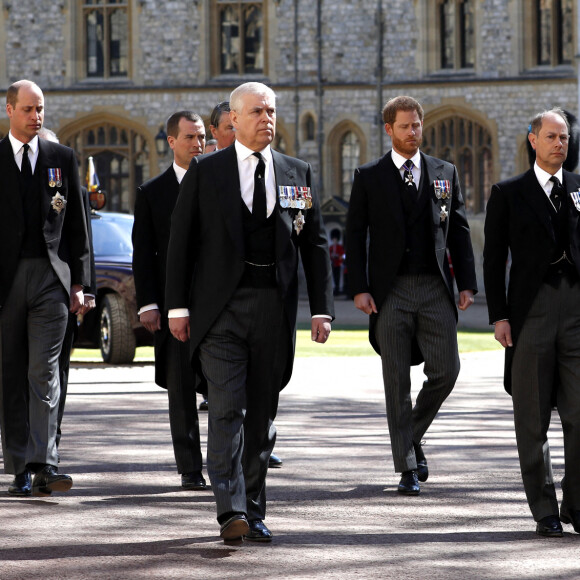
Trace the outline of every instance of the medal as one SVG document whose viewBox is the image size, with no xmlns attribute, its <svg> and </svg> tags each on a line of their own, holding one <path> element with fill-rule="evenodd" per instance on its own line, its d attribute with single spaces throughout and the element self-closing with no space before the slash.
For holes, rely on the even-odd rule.
<svg viewBox="0 0 580 580">
<path fill-rule="evenodd" d="M 65 207 L 67 203 L 67 200 L 63 197 L 61 195 L 58 191 L 52 198 L 51 203 L 52 208 L 59 214 Z"/>
<path fill-rule="evenodd" d="M 62 180 L 61 169 L 59 168 L 55 168 L 56 180 L 56 187 L 61 187 L 62 185 Z"/>
<path fill-rule="evenodd" d="M 279 195 L 279 199 L 280 207 L 283 208 L 287 208 L 289 205 L 288 195 L 287 188 L 284 186 L 280 186 L 278 187 Z"/>
<path fill-rule="evenodd" d="M 55 169 L 53 168 L 48 168 L 48 172 L 49 186 L 50 187 L 52 188 L 56 186 L 56 182 Z"/>
<path fill-rule="evenodd" d="M 441 208 L 440 213 L 440 218 L 441 222 L 445 222 L 448 216 L 448 212 L 446 206 L 443 205 Z"/>
<path fill-rule="evenodd" d="M 296 216 L 293 222 L 295 230 L 297 233 L 299 235 L 303 228 L 305 223 L 305 218 L 301 211 L 299 211 Z"/>
<path fill-rule="evenodd" d="M 576 209 L 576 210 L 580 212 L 580 188 L 576 191 L 570 192 L 574 205 Z"/>
<path fill-rule="evenodd" d="M 451 193 L 451 186 L 449 180 L 434 180 L 433 184 L 434 186 L 435 195 L 437 199 L 446 199 L 450 197 Z"/>
</svg>

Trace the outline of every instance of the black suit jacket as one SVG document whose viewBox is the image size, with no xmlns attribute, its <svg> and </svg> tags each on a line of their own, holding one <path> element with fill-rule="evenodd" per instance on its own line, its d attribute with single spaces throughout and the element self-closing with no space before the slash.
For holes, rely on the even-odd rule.
<svg viewBox="0 0 580 580">
<path fill-rule="evenodd" d="M 39 151 L 34 175 L 39 175 L 41 184 L 40 190 L 43 233 L 47 248 L 48 257 L 65 290 L 70 295 L 71 284 L 81 284 L 86 288 L 90 288 L 90 263 L 88 234 L 81 193 L 78 167 L 73 149 L 39 138 Z M 0 307 L 4 303 L 12 285 L 19 259 L 24 231 L 24 211 L 19 188 L 19 171 L 8 136 L 0 142 L 0 169 L 2 176 L 0 183 L 0 203 L 5 216 L 0 233 L 0 244 L 3 249 L 2 266 L 0 270 Z M 49 187 L 48 168 L 60 168 L 62 173 L 62 187 Z M 66 207 L 58 213 L 52 206 L 51 202 L 57 191 L 66 199 Z"/>
<path fill-rule="evenodd" d="M 488 202 L 485 224 L 484 265 L 484 279 L 490 324 L 500 320 L 509 319 L 514 347 L 506 349 L 506 367 L 504 377 L 506 391 L 511 392 L 511 365 L 519 333 L 546 274 L 555 248 L 555 238 L 546 204 L 546 195 L 536 177 L 534 170 L 530 169 L 526 173 L 494 185 Z M 580 274 L 580 227 L 579 212 L 572 201 L 570 193 L 580 188 L 580 176 L 563 170 L 563 185 L 568 193 L 570 247 L 573 261 Z M 511 266 L 509 274 L 509 283 L 506 295 L 506 267 L 509 250 L 511 254 Z"/>
<path fill-rule="evenodd" d="M 155 303 L 159 306 L 161 317 L 161 330 L 155 333 L 155 381 L 159 386 L 167 388 L 166 375 L 166 344 L 171 338 L 165 314 L 165 288 L 167 256 L 170 234 L 171 216 L 179 194 L 179 184 L 172 165 L 165 172 L 141 185 L 137 190 L 134 214 L 135 219 L 132 233 L 133 247 L 133 270 L 138 308 Z"/>
<path fill-rule="evenodd" d="M 190 337 L 192 353 L 194 357 L 200 343 L 237 288 L 244 272 L 244 241 L 241 198 L 236 149 L 233 145 L 215 153 L 194 158 L 181 185 L 180 193 L 172 219 L 167 269 L 166 307 L 170 309 L 189 307 L 191 332 Z M 298 236 L 293 224 L 298 209 L 281 208 L 278 201 L 275 208 L 276 230 L 276 263 L 277 285 L 281 295 L 292 336 L 288 342 L 292 348 L 282 387 L 289 381 L 292 369 L 298 295 L 298 282 L 297 271 L 300 252 L 307 282 L 311 313 L 334 316 L 331 273 L 327 239 L 322 225 L 318 198 L 312 187 L 311 167 L 307 163 L 272 151 L 276 186 L 311 186 L 313 207 L 302 211 L 305 216 L 304 228 Z"/>
<path fill-rule="evenodd" d="M 351 194 L 346 233 L 346 261 L 351 294 L 370 293 L 379 309 L 392 288 L 405 252 L 405 222 L 399 186 L 400 177 L 389 152 L 385 156 L 356 169 Z M 456 168 L 450 163 L 421 153 L 421 184 L 427 184 L 427 195 L 423 196 L 426 188 L 420 186 L 421 196 L 417 204 L 430 203 L 435 256 L 441 276 L 446 285 L 451 302 L 455 304 L 453 282 L 447 257 L 447 249 L 451 256 L 458 291 L 471 290 L 477 293 L 477 288 L 472 245 Z M 433 180 L 448 180 L 451 185 L 451 199 L 436 199 Z M 371 315 L 369 338 L 376 351 L 380 354 L 374 335 L 375 315 Z M 448 215 L 444 221 L 440 215 L 444 205 Z M 414 363 L 422 362 L 418 357 L 414 357 Z M 370 234 L 370 241 L 367 252 L 367 238 Z"/>
</svg>

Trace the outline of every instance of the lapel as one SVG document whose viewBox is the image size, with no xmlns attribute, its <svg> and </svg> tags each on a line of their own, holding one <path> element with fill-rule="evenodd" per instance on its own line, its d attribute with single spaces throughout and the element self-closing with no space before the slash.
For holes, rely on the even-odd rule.
<svg viewBox="0 0 580 580">
<path fill-rule="evenodd" d="M 576 208 L 576 206 L 572 198 L 571 193 L 580 191 L 580 183 L 577 182 L 577 175 L 568 172 L 564 169 L 563 174 L 563 184 L 567 193 L 567 198 L 568 202 L 570 227 L 572 232 L 576 232 L 580 222 L 579 218 L 580 214 L 580 210 Z"/>
<path fill-rule="evenodd" d="M 213 172 L 216 182 L 216 188 L 215 192 L 217 196 L 222 215 L 226 224 L 226 228 L 236 248 L 240 248 L 240 253 L 243 257 L 245 250 L 242 215 L 242 203 L 237 158 L 235 146 L 231 146 L 212 155 L 206 160 L 216 165 Z"/>
<path fill-rule="evenodd" d="M 539 183 L 536 177 L 534 170 L 530 169 L 522 176 L 522 186 L 515 189 L 515 193 L 521 197 L 523 201 L 532 207 L 539 220 L 548 232 L 551 238 L 554 238 L 554 234 L 548 211 L 546 207 L 546 195 Z"/>
<path fill-rule="evenodd" d="M 0 192 L 2 206 L 10 213 L 15 214 L 20 222 L 24 219 L 22 201 L 20 193 L 19 174 L 19 170 L 15 160 L 14 155 L 8 136 L 0 142 L 0 166 L 2 173 L 2 185 Z"/>
<path fill-rule="evenodd" d="M 50 188 L 48 185 L 48 168 L 60 168 L 62 172 L 60 156 L 55 151 L 50 142 L 39 138 L 38 140 L 39 148 L 39 152 L 35 168 L 34 175 L 39 187 L 39 191 L 41 196 L 41 215 L 42 223 L 46 222 L 51 206 L 52 198 L 60 188 Z"/>
<path fill-rule="evenodd" d="M 382 215 L 387 216 L 391 216 L 396 228 L 402 231 L 405 220 L 400 192 L 400 177 L 398 174 L 398 170 L 392 160 L 390 151 L 380 159 L 377 164 L 374 171 L 369 176 L 372 180 L 367 191 L 377 192 L 377 201 L 379 204 L 377 211 Z"/>
<path fill-rule="evenodd" d="M 422 171 L 422 195 L 430 201 L 431 207 L 432 222 L 434 226 L 435 237 L 438 233 L 442 224 L 441 217 L 442 206 L 445 206 L 449 216 L 450 214 L 451 198 L 440 200 L 436 198 L 433 188 L 433 182 L 436 180 L 442 180 L 449 176 L 444 173 L 445 164 L 439 159 L 421 153 L 422 162 L 425 172 Z M 449 217 L 445 220 L 445 224 L 449 224 Z"/>
<path fill-rule="evenodd" d="M 294 217 L 297 212 L 289 208 L 281 208 L 279 204 L 278 186 L 290 186 L 307 185 L 304 183 L 297 184 L 297 174 L 296 167 L 288 163 L 285 157 L 272 149 L 272 154 L 276 187 L 276 202 L 275 206 L 276 222 L 276 256 L 282 256 L 292 234 L 293 222 Z M 305 212 L 307 220 L 309 212 Z"/>
</svg>

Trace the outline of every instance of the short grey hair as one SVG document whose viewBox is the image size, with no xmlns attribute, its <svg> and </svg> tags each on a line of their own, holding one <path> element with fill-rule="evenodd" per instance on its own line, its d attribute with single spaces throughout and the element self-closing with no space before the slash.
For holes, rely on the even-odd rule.
<svg viewBox="0 0 580 580">
<path fill-rule="evenodd" d="M 542 127 L 544 118 L 548 115 L 553 114 L 560 116 L 564 121 L 567 128 L 568 134 L 570 134 L 570 125 L 565 112 L 559 107 L 555 107 L 553 108 L 542 112 L 537 114 L 532 120 L 530 126 L 530 132 L 538 136 L 540 131 Z"/>
<path fill-rule="evenodd" d="M 38 133 L 38 137 L 42 139 L 44 139 L 51 142 L 58 143 L 60 142 L 55 132 L 50 129 L 43 127 L 42 127 Z"/>
<path fill-rule="evenodd" d="M 235 111 L 239 113 L 243 105 L 243 97 L 248 94 L 266 95 L 272 97 L 275 102 L 276 95 L 272 89 L 263 83 L 255 82 L 248 82 L 239 86 L 231 92 L 229 103 L 231 110 Z"/>
</svg>

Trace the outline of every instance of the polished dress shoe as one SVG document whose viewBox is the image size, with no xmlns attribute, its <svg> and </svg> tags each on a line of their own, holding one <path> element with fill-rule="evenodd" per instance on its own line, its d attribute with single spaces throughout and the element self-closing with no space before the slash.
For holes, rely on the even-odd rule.
<svg viewBox="0 0 580 580">
<path fill-rule="evenodd" d="M 560 512 L 560 519 L 562 523 L 568 524 L 572 524 L 575 532 L 580 534 L 580 510 L 577 510 L 563 506 L 562 505 Z"/>
<path fill-rule="evenodd" d="M 248 521 L 249 528 L 249 532 L 245 533 L 245 539 L 249 541 L 262 542 L 272 542 L 273 535 L 263 522 L 264 521 L 257 519 Z"/>
<path fill-rule="evenodd" d="M 31 495 L 31 475 L 29 471 L 25 471 L 17 475 L 16 474 L 12 483 L 8 489 L 8 493 L 11 495 L 20 497 L 29 496 Z"/>
<path fill-rule="evenodd" d="M 402 473 L 402 477 L 398 486 L 398 492 L 402 494 L 409 495 L 419 495 L 420 489 L 417 473 L 415 470 L 411 470 Z"/>
<path fill-rule="evenodd" d="M 560 521 L 558 517 L 554 515 L 550 515 L 543 518 L 537 522 L 536 534 L 547 537 L 563 537 L 563 530 Z"/>
<path fill-rule="evenodd" d="M 235 514 L 223 523 L 220 528 L 220 537 L 225 541 L 232 541 L 241 540 L 250 530 L 246 516 L 242 514 Z"/>
<path fill-rule="evenodd" d="M 429 474 L 426 458 L 422 449 L 422 444 L 413 442 L 414 449 L 417 463 L 417 469 L 418 481 L 423 482 L 427 481 Z"/>
<path fill-rule="evenodd" d="M 53 491 L 64 492 L 69 491 L 73 484 L 73 480 L 69 475 L 59 474 L 54 466 L 50 465 L 47 465 L 36 473 L 32 481 L 32 495 L 37 496 L 49 496 Z"/>
<path fill-rule="evenodd" d="M 205 398 L 199 405 L 199 410 L 202 411 L 208 411 L 209 407 L 207 398 L 206 400 Z"/>
<path fill-rule="evenodd" d="M 207 486 L 206 482 L 200 471 L 196 471 L 192 472 L 181 474 L 181 484 L 182 488 L 189 490 L 206 490 Z"/>
<path fill-rule="evenodd" d="M 283 463 L 283 461 L 277 456 L 273 454 L 271 454 L 268 464 L 269 468 L 278 468 L 282 467 Z"/>
</svg>

